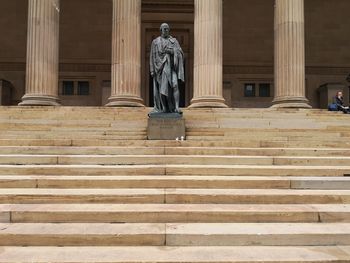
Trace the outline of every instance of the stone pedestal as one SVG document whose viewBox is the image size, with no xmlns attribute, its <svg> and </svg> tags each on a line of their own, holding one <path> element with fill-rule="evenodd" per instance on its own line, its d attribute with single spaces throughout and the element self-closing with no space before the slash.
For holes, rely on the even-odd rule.
<svg viewBox="0 0 350 263">
<path fill-rule="evenodd" d="M 280 108 L 311 108 L 305 96 L 305 52 L 304 19 L 304 0 L 276 0 L 275 3 L 275 97 L 273 103 L 273 107 Z"/>
<path fill-rule="evenodd" d="M 338 91 L 342 91 L 343 93 L 344 98 L 344 102 L 347 106 L 349 101 L 345 98 L 349 98 L 349 93 L 345 85 L 341 83 L 327 83 L 325 84 L 320 86 L 318 90 L 319 96 L 319 107 L 322 109 L 327 109 L 329 104 L 333 103 L 333 99 L 336 95 Z"/>
<path fill-rule="evenodd" d="M 59 51 L 59 24 L 60 0 L 29 0 L 28 13 L 28 29 L 27 52 L 26 77 L 26 92 L 22 99 L 21 106 L 33 106 L 37 105 L 42 106 L 55 106 L 59 105 L 58 92 Z"/>
<path fill-rule="evenodd" d="M 147 132 L 148 140 L 176 140 L 176 138 L 182 139 L 186 137 L 185 130 L 185 121 L 181 115 L 177 114 L 150 114 L 148 121 L 148 125 Z"/>
<path fill-rule="evenodd" d="M 195 41 L 194 48 L 194 96 L 191 102 L 190 108 L 223 108 L 227 107 L 223 96 L 223 49 L 222 0 L 195 0 L 195 8 L 194 37 Z"/>
<path fill-rule="evenodd" d="M 111 95 L 106 106 L 133 107 L 143 107 L 143 102 L 141 98 L 141 0 L 113 0 L 113 21 L 112 44 L 112 68 Z"/>
</svg>

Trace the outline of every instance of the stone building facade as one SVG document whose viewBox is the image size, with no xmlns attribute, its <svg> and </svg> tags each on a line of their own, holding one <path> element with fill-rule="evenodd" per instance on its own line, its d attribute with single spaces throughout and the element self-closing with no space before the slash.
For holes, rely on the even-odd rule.
<svg viewBox="0 0 350 263">
<path fill-rule="evenodd" d="M 336 85 L 337 89 L 344 89 L 345 97 L 349 98 L 346 77 L 350 72 L 350 36 L 348 32 L 350 25 L 350 2 L 346 0 L 150 0 L 0 0 L 0 21 L 0 79 L 11 86 L 11 105 L 18 105 L 141 106 L 152 106 L 152 93 L 148 62 L 151 40 L 159 35 L 159 24 L 165 21 L 172 27 L 172 35 L 178 39 L 185 52 L 186 83 L 182 85 L 182 106 L 199 107 L 271 107 L 321 107 L 319 88 Z"/>
</svg>

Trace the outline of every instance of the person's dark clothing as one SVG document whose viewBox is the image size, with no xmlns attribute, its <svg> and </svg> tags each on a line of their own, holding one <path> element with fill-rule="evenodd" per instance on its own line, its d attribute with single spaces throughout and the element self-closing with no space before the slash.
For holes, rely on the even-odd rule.
<svg viewBox="0 0 350 263">
<path fill-rule="evenodd" d="M 340 97 L 340 98 L 337 96 L 335 96 L 333 100 L 333 103 L 337 105 L 338 111 L 343 111 L 345 113 L 350 113 L 350 110 L 346 108 L 345 109 L 343 97 Z"/>
</svg>

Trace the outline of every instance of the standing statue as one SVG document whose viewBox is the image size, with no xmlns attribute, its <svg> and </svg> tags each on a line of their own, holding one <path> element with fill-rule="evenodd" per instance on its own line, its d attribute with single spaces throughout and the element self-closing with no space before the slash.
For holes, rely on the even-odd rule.
<svg viewBox="0 0 350 263">
<path fill-rule="evenodd" d="M 150 71 L 153 78 L 154 102 L 154 108 L 151 114 L 154 113 L 181 113 L 179 106 L 180 97 L 179 86 L 179 80 L 184 81 L 184 67 L 183 63 L 184 59 L 184 54 L 177 40 L 170 35 L 170 29 L 169 24 L 163 23 L 160 28 L 161 36 L 152 41 L 150 60 Z"/>
</svg>

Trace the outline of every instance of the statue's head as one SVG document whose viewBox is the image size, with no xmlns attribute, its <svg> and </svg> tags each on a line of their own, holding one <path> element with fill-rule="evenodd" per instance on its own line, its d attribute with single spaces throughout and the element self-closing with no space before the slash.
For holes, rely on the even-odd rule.
<svg viewBox="0 0 350 263">
<path fill-rule="evenodd" d="M 161 36 L 165 38 L 169 37 L 170 33 L 170 28 L 168 24 L 167 23 L 163 23 L 160 27 Z"/>
</svg>

